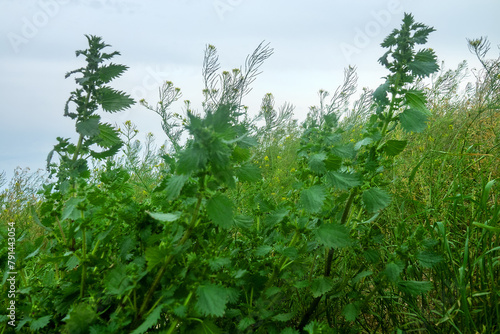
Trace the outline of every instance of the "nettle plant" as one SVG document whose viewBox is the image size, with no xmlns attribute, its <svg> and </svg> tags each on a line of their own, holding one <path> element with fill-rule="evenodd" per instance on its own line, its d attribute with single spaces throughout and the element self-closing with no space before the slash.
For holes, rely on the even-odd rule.
<svg viewBox="0 0 500 334">
<path fill-rule="evenodd" d="M 36 220 L 47 232 L 26 249 L 26 272 L 21 293 L 19 330 L 29 327 L 40 332 L 89 333 L 129 332 L 137 334 L 160 330 L 164 333 L 271 333 L 328 332 L 332 326 L 341 331 L 365 326 L 387 330 L 400 327 L 393 303 L 383 301 L 398 299 L 409 309 L 419 314 L 420 295 L 432 288 L 429 282 L 401 280 L 401 273 L 410 267 L 408 251 L 385 247 L 381 211 L 390 204 L 391 197 L 384 188 L 391 181 L 384 173 L 406 146 L 406 140 L 391 139 L 392 131 L 400 126 L 408 132 L 425 130 L 428 112 L 424 94 L 414 86 L 416 80 L 437 71 L 436 57 L 430 49 L 414 50 L 417 45 L 424 44 L 433 29 L 414 21 L 407 13 L 400 29 L 394 30 L 381 45 L 389 50 L 379 61 L 390 71 L 385 83 L 373 93 L 373 113 L 363 127 L 361 140 L 355 143 L 349 141 L 333 105 L 323 106 L 305 123 L 299 153 L 301 168 L 295 172 L 296 182 L 291 187 L 287 200 L 277 203 L 271 200 L 258 166 L 253 163 L 253 153 L 258 140 L 249 134 L 255 130 L 241 103 L 262 64 L 272 53 L 272 49 L 262 44 L 248 57 L 244 68 L 218 74 L 219 65 L 215 47 L 208 46 L 202 71 L 205 83 L 203 114 L 197 114 L 187 102 L 186 118 L 169 111 L 170 105 L 180 97 L 180 91 L 168 82 L 161 88 L 159 105 L 142 104 L 162 116 L 163 127 L 173 144 L 174 155 L 163 155 L 165 166 L 163 178 L 145 202 L 137 200 L 130 180 L 132 172 L 112 159 L 122 146 L 118 130 L 100 121 L 97 109 L 114 112 L 130 107 L 134 102 L 125 94 L 105 85 L 125 71 L 125 65 L 102 64 L 119 53 L 102 53 L 106 46 L 99 37 L 88 36 L 89 49 L 76 53 L 86 57 L 87 67 L 68 73 L 83 74 L 76 82 L 81 86 L 70 95 L 65 114 L 75 120 L 79 138 L 76 145 L 61 137 L 53 152 L 60 155 L 60 164 L 48 164 L 57 181 L 45 188 L 45 199 Z M 89 183 L 88 158 L 106 159 L 103 170 Z M 271 95 L 263 99 L 269 108 L 266 123 L 269 127 L 273 123 Z M 179 139 L 181 126 L 189 135 L 187 143 L 182 146 Z M 69 102 L 76 103 L 76 111 L 69 111 Z"/>
</svg>

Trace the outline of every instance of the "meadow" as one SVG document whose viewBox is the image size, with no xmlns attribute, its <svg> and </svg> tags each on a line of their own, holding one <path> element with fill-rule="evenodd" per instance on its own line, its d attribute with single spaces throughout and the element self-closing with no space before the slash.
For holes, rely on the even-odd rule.
<svg viewBox="0 0 500 334">
<path fill-rule="evenodd" d="M 207 45 L 203 60 L 203 112 L 196 112 L 187 101 L 182 112 L 174 112 L 182 91 L 169 81 L 160 87 L 158 102 L 135 101 L 127 94 L 110 86 L 128 67 L 110 61 L 120 55 L 98 36 L 87 36 L 89 48 L 75 52 L 85 65 L 67 74 L 77 86 L 67 100 L 64 116 L 74 119 L 77 141 L 59 137 L 47 160 L 48 175 L 18 168 L 12 180 L 0 179 L 8 187 L 0 194 L 1 284 L 0 333 L 311 333 L 500 333 L 500 228 L 498 188 L 500 157 L 500 58 L 490 58 L 490 42 L 484 38 L 469 39 L 469 51 L 476 55 L 481 65 L 470 84 L 464 85 L 472 73 L 465 62 L 450 70 L 441 70 L 434 50 L 424 47 L 433 29 L 406 14 L 402 22 L 381 44 L 386 51 L 377 62 L 386 69 L 385 83 L 373 90 L 365 88 L 356 96 L 358 75 L 354 67 L 345 69 L 343 85 L 333 92 L 319 91 L 319 104 L 311 108 L 304 122 L 298 122 L 289 103 L 277 108 L 272 94 L 264 95 L 258 116 L 251 118 L 243 102 L 264 61 L 274 53 L 268 44 L 259 45 L 240 69 L 221 71 L 215 46 Z M 152 134 L 142 135 L 131 120 L 117 126 L 102 122 L 100 112 L 117 113 L 137 104 L 156 114 L 169 141 L 158 147 Z"/>
</svg>

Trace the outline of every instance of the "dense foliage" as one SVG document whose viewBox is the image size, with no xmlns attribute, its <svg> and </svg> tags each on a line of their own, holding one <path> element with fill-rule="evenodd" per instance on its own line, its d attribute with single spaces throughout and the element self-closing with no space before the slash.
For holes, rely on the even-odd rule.
<svg viewBox="0 0 500 334">
<path fill-rule="evenodd" d="M 387 51 L 378 61 L 388 71 L 383 84 L 372 92 L 366 88 L 351 109 L 349 99 L 356 87 L 355 67 L 346 69 L 344 83 L 327 102 L 328 92 L 320 90 L 320 106 L 312 107 L 301 127 L 293 117 L 293 107 L 287 103 L 276 111 L 273 94 L 264 96 L 260 113 L 252 120 L 242 102 L 264 61 L 273 54 L 268 45 L 261 44 L 247 59 L 244 68 L 221 73 L 215 46 L 207 46 L 203 65 L 204 93 L 203 113 L 192 110 L 187 100 L 184 116 L 169 110 L 180 97 L 180 89 L 167 81 L 160 90 L 160 101 L 153 105 L 143 100 L 140 104 L 159 115 L 170 146 L 157 149 L 151 134 L 142 145 L 131 121 L 118 128 L 102 121 L 97 111 L 118 112 L 135 104 L 127 94 L 107 86 L 128 68 L 108 61 L 120 54 L 103 52 L 108 46 L 97 36 L 87 36 L 89 48 L 75 53 L 84 57 L 87 65 L 66 75 L 79 74 L 64 113 L 76 122 L 77 144 L 61 137 L 48 158 L 49 182 L 19 171 L 1 198 L 2 295 L 7 294 L 8 227 L 15 221 L 17 230 L 16 255 L 17 282 L 15 331 L 45 333 L 399 333 L 417 331 L 436 333 L 493 333 L 500 330 L 500 232 L 497 190 L 499 145 L 500 59 L 486 60 L 489 44 L 484 38 L 468 41 L 483 66 L 475 86 L 459 87 L 467 65 L 441 73 L 433 49 L 421 48 L 434 30 L 405 14 L 401 27 L 393 31 L 381 44 Z M 2 333 L 12 330 L 7 314 L 0 316 Z M 4 311 L 10 300 L 0 302 Z"/>
</svg>

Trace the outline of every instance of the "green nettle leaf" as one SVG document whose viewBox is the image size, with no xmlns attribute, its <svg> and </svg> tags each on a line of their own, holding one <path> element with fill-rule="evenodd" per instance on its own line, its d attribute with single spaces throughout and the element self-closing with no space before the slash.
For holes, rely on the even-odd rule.
<svg viewBox="0 0 500 334">
<path fill-rule="evenodd" d="M 360 310 L 359 305 L 356 304 L 358 303 L 350 303 L 345 306 L 342 312 L 342 313 L 346 320 L 351 322 L 355 321 L 359 314 L 360 314 Z"/>
<path fill-rule="evenodd" d="M 405 148 L 407 144 L 407 140 L 389 140 L 383 145 L 383 149 L 385 153 L 389 156 L 396 156 L 402 152 Z"/>
<path fill-rule="evenodd" d="M 317 238 L 319 243 L 327 247 L 332 248 L 341 248 L 349 246 L 352 244 L 352 241 L 349 234 L 349 229 L 342 225 L 335 223 L 324 223 L 314 232 Z"/>
<path fill-rule="evenodd" d="M 417 52 L 414 57 L 414 60 L 408 64 L 408 68 L 410 69 L 414 76 L 421 77 L 426 77 L 440 69 L 437 63 L 437 57 L 432 49 L 424 49 Z"/>
<path fill-rule="evenodd" d="M 336 156 L 330 155 L 329 155 L 327 159 L 324 162 L 327 170 L 329 171 L 333 171 L 337 170 L 341 167 L 342 163 L 342 159 Z"/>
<path fill-rule="evenodd" d="M 349 159 L 355 157 L 356 153 L 354 149 L 354 145 L 350 144 L 345 144 L 345 145 L 333 147 L 331 150 L 331 153 L 336 156 L 340 158 L 345 158 Z"/>
<path fill-rule="evenodd" d="M 227 258 L 223 258 L 217 257 L 218 258 L 213 258 L 208 260 L 209 267 L 210 267 L 212 271 L 217 271 L 223 268 L 224 267 L 229 267 L 231 264 L 231 259 Z"/>
<path fill-rule="evenodd" d="M 357 142 L 354 147 L 354 150 L 358 151 L 361 147 L 366 146 L 372 143 L 373 141 L 373 139 L 369 137 L 367 137 Z"/>
<path fill-rule="evenodd" d="M 249 163 L 247 163 L 240 166 L 240 167 L 236 169 L 236 175 L 240 181 L 245 182 L 256 182 L 260 180 L 261 180 L 261 173 L 259 168 L 255 164 Z"/>
<path fill-rule="evenodd" d="M 369 276 L 373 274 L 373 272 L 371 271 L 363 271 L 361 272 L 355 276 L 352 280 L 353 283 L 357 283 L 361 281 L 364 278 Z"/>
<path fill-rule="evenodd" d="M 268 254 L 273 249 L 271 246 L 267 245 L 259 245 L 254 251 L 255 256 L 264 256 Z"/>
<path fill-rule="evenodd" d="M 378 103 L 380 105 L 387 105 L 390 103 L 389 99 L 387 95 L 390 85 L 390 84 L 387 80 L 385 83 L 381 85 L 374 91 L 373 96 L 374 101 Z"/>
<path fill-rule="evenodd" d="M 201 169 L 205 167 L 208 159 L 207 151 L 204 149 L 194 145 L 188 148 L 180 153 L 177 167 L 177 171 L 182 174 L 189 174 L 197 170 L 197 169 Z"/>
<path fill-rule="evenodd" d="M 326 293 L 332 289 L 334 283 L 332 279 L 328 277 L 320 277 L 315 279 L 314 279 L 311 284 L 311 291 L 314 298 L 318 297 Z"/>
<path fill-rule="evenodd" d="M 313 173 L 321 175 L 326 172 L 326 166 L 324 161 L 325 161 L 327 157 L 325 153 L 319 153 L 311 156 L 308 163 L 309 167 Z"/>
<path fill-rule="evenodd" d="M 136 102 L 130 97 L 130 96 L 123 92 L 115 90 L 109 87 L 102 87 L 97 90 L 96 94 L 98 98 L 98 102 L 106 112 L 117 112 L 128 108 Z"/>
<path fill-rule="evenodd" d="M 288 327 L 281 331 L 281 334 L 299 334 L 299 331 L 293 328 Z"/>
<path fill-rule="evenodd" d="M 108 148 L 114 147 L 114 146 L 118 145 L 122 146 L 122 140 L 120 139 L 120 135 L 117 129 L 116 129 L 111 125 L 107 123 L 101 123 L 103 124 L 99 124 L 99 137 L 98 135 L 99 140 L 97 144 L 101 147 Z"/>
<path fill-rule="evenodd" d="M 331 187 L 334 187 L 340 190 L 347 190 L 354 187 L 361 185 L 362 181 L 360 175 L 356 173 L 342 172 L 337 172 L 333 171 L 331 172 L 327 172 L 324 177 L 324 180 L 327 185 Z"/>
<path fill-rule="evenodd" d="M 77 206 L 85 199 L 76 197 L 71 197 L 66 203 L 61 215 L 61 221 L 63 221 L 67 219 L 73 219 L 73 220 L 77 219 L 81 217 L 81 211 L 77 209 Z"/>
<path fill-rule="evenodd" d="M 391 198 L 389 194 L 384 190 L 374 187 L 363 192 L 362 198 L 365 207 L 368 212 L 372 213 L 383 209 L 387 207 L 391 202 Z"/>
<path fill-rule="evenodd" d="M 207 213 L 211 220 L 217 225 L 223 228 L 227 229 L 233 227 L 233 204 L 231 200 L 226 196 L 222 194 L 215 194 L 207 203 Z"/>
<path fill-rule="evenodd" d="M 142 334 L 146 332 L 152 327 L 157 324 L 160 318 L 162 311 L 163 307 L 162 303 L 161 305 L 157 306 L 147 317 L 144 322 L 131 333 L 132 334 Z"/>
<path fill-rule="evenodd" d="M 154 246 L 146 249 L 145 254 L 146 259 L 147 263 L 148 271 L 150 271 L 159 264 L 163 263 L 163 262 L 168 254 L 169 254 L 169 250 L 167 248 L 158 246 Z"/>
<path fill-rule="evenodd" d="M 159 221 L 164 222 L 173 222 L 179 219 L 181 215 L 181 212 L 165 213 L 159 213 L 147 212 L 151 217 Z"/>
<path fill-rule="evenodd" d="M 315 185 L 308 189 L 304 189 L 301 193 L 300 198 L 300 203 L 303 208 L 310 213 L 316 213 L 320 211 L 322 207 L 326 197 L 326 192 L 324 187 L 319 185 Z"/>
<path fill-rule="evenodd" d="M 280 209 L 275 210 L 265 217 L 264 222 L 265 225 L 271 227 L 275 225 L 280 223 L 288 214 L 289 212 L 290 211 L 284 208 L 280 208 Z"/>
<path fill-rule="evenodd" d="M 296 313 L 290 312 L 288 313 L 284 313 L 273 316 L 272 319 L 279 322 L 285 322 L 291 320 L 295 314 Z"/>
<path fill-rule="evenodd" d="M 428 116 L 420 110 L 416 109 L 411 109 L 407 109 L 400 114 L 399 115 L 399 119 L 403 128 L 406 132 L 421 132 L 425 130 L 427 126 L 426 121 L 427 123 Z"/>
<path fill-rule="evenodd" d="M 254 222 L 254 221 L 253 217 L 249 216 L 242 215 L 238 215 L 234 217 L 234 224 L 239 228 L 246 229 L 250 229 L 252 226 Z"/>
<path fill-rule="evenodd" d="M 106 275 L 105 284 L 107 291 L 110 295 L 116 295 L 120 296 L 124 294 L 128 290 L 133 288 L 131 280 L 128 276 L 126 270 L 126 265 L 118 265 Z"/>
<path fill-rule="evenodd" d="M 419 110 L 420 111 L 426 114 L 430 115 L 430 111 L 428 109 L 426 105 L 427 101 L 425 96 L 423 92 L 419 90 L 410 90 L 405 93 L 406 104 L 411 107 L 410 108 Z"/>
<path fill-rule="evenodd" d="M 47 315 L 49 316 L 44 316 L 35 320 L 31 321 L 30 325 L 30 329 L 33 331 L 37 331 L 45 327 L 49 322 L 52 317 L 52 315 Z"/>
<path fill-rule="evenodd" d="M 433 251 L 423 251 L 418 253 L 416 257 L 421 265 L 426 268 L 430 268 L 443 261 L 443 256 Z"/>
<path fill-rule="evenodd" d="M 397 283 L 398 288 L 401 292 L 406 293 L 413 296 L 426 293 L 430 291 L 433 287 L 432 282 L 426 281 L 401 281 Z"/>
<path fill-rule="evenodd" d="M 186 175 L 172 175 L 170 179 L 167 182 L 167 186 L 165 190 L 167 194 L 167 200 L 172 200 L 178 197 L 184 185 L 187 181 L 190 178 Z"/>
<path fill-rule="evenodd" d="M 69 316 L 65 320 L 66 323 L 65 328 L 68 333 L 77 334 L 84 334 L 89 333 L 89 328 L 96 319 L 97 317 L 95 311 L 90 307 L 92 306 L 82 303 L 75 306 L 69 314 Z"/>
<path fill-rule="evenodd" d="M 209 284 L 205 285 L 201 285 L 197 288 L 196 293 L 198 299 L 196 303 L 196 307 L 201 314 L 205 316 L 211 316 L 222 317 L 226 308 L 226 305 L 229 299 L 229 296 L 226 288 L 222 286 L 213 284 Z"/>
<path fill-rule="evenodd" d="M 394 283 L 398 281 L 399 280 L 399 276 L 402 271 L 402 268 L 396 264 L 392 262 L 387 264 L 385 269 L 384 272 L 389 281 Z"/>
<path fill-rule="evenodd" d="M 119 77 L 124 72 L 128 69 L 128 67 L 123 65 L 115 64 L 111 63 L 111 64 L 104 66 L 102 66 L 99 70 L 99 79 L 104 83 L 108 83 L 114 79 Z"/>
<path fill-rule="evenodd" d="M 98 116 L 92 116 L 87 119 L 76 123 L 76 131 L 83 136 L 92 137 L 99 135 L 100 131 L 99 126 L 100 117 Z"/>
</svg>

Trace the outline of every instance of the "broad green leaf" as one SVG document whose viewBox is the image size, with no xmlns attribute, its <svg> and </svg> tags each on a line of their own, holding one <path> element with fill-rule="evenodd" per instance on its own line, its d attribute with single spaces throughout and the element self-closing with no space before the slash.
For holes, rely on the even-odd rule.
<svg viewBox="0 0 500 334">
<path fill-rule="evenodd" d="M 130 97 L 130 96 L 123 92 L 115 90 L 109 87 L 103 87 L 98 89 L 96 94 L 98 97 L 98 101 L 101 105 L 104 110 L 108 112 L 117 112 L 128 108 L 136 102 Z"/>
<path fill-rule="evenodd" d="M 327 247 L 332 248 L 341 248 L 346 247 L 352 244 L 351 239 L 349 235 L 349 230 L 345 226 L 335 223 L 324 223 L 314 232 L 317 238 L 319 243 Z"/>
<path fill-rule="evenodd" d="M 99 75 L 99 79 L 104 82 L 102 83 L 107 83 L 120 76 L 124 72 L 128 69 L 128 67 L 123 65 L 115 64 L 111 63 L 111 64 L 103 66 L 98 70 Z"/>
<path fill-rule="evenodd" d="M 66 325 L 64 326 L 67 333 L 76 334 L 86 334 L 89 332 L 89 328 L 93 323 L 97 317 L 95 312 L 89 304 L 81 303 L 74 306 L 68 317 L 65 318 Z"/>
<path fill-rule="evenodd" d="M 430 268 L 439 263 L 443 261 L 443 256 L 433 251 L 421 251 L 416 256 L 419 262 L 422 266 L 426 268 Z"/>
<path fill-rule="evenodd" d="M 229 267 L 231 264 L 231 259 L 227 258 L 216 257 L 216 258 L 209 259 L 207 262 L 212 271 L 217 271 L 223 268 L 224 267 Z"/>
<path fill-rule="evenodd" d="M 333 155 L 329 155 L 327 159 L 324 161 L 326 169 L 329 171 L 333 171 L 337 170 L 341 167 L 342 163 L 342 159 L 338 157 Z"/>
<path fill-rule="evenodd" d="M 161 222 L 173 222 L 179 219 L 181 215 L 181 212 L 165 213 L 155 213 L 147 211 L 148 214 L 153 218 Z"/>
<path fill-rule="evenodd" d="M 203 321 L 198 323 L 196 327 L 191 331 L 187 333 L 191 334 L 219 334 L 223 333 L 221 329 L 215 324 L 210 320 L 206 319 Z"/>
<path fill-rule="evenodd" d="M 380 105 L 388 105 L 390 101 L 389 100 L 387 96 L 388 91 L 390 86 L 389 82 L 386 81 L 385 83 L 381 85 L 375 90 L 373 94 L 373 98 L 376 103 Z"/>
<path fill-rule="evenodd" d="M 114 268 L 106 275 L 106 279 L 104 281 L 104 285 L 106 288 L 109 295 L 114 295 L 121 296 L 127 291 L 133 288 L 131 280 L 128 276 L 126 270 L 126 265 L 119 265 Z"/>
<path fill-rule="evenodd" d="M 45 327 L 49 322 L 52 317 L 52 315 L 46 315 L 48 316 L 44 316 L 35 320 L 32 320 L 30 324 L 30 330 L 35 331 L 37 331 Z"/>
<path fill-rule="evenodd" d="M 282 330 L 280 334 L 299 334 L 299 331 L 293 328 L 289 327 L 288 327 L 283 330 Z"/>
<path fill-rule="evenodd" d="M 123 143 L 121 143 L 119 144 L 114 146 L 107 150 L 104 150 L 100 152 L 91 151 L 91 156 L 97 159 L 101 159 L 100 160 L 110 157 L 111 157 L 115 155 L 119 152 L 121 148 Z"/>
<path fill-rule="evenodd" d="M 359 314 L 360 314 L 360 310 L 358 305 L 356 304 L 358 303 L 350 303 L 345 306 L 342 312 L 342 314 L 345 318 L 347 321 L 351 322 L 355 321 Z"/>
<path fill-rule="evenodd" d="M 326 293 L 332 289 L 334 283 L 332 279 L 328 277 L 320 277 L 315 279 L 314 279 L 311 284 L 311 291 L 314 298 L 318 297 Z"/>
<path fill-rule="evenodd" d="M 427 126 L 426 121 L 427 123 L 428 116 L 420 110 L 416 109 L 410 109 L 407 109 L 400 114 L 399 115 L 399 119 L 403 128 L 406 132 L 415 132 L 419 133 L 425 130 Z"/>
<path fill-rule="evenodd" d="M 399 276 L 402 271 L 402 269 L 396 264 L 392 262 L 387 264 L 385 269 L 384 272 L 389 281 L 394 283 L 398 281 L 399 280 Z"/>
<path fill-rule="evenodd" d="M 320 211 L 326 198 L 326 192 L 324 186 L 316 185 L 302 191 L 300 197 L 300 203 L 303 208 L 310 213 L 316 213 Z"/>
<path fill-rule="evenodd" d="M 414 60 L 408 64 L 408 68 L 412 71 L 413 75 L 419 77 L 426 77 L 435 72 L 439 70 L 439 66 L 437 62 L 437 57 L 432 49 L 424 49 L 419 51 L 415 55 Z"/>
<path fill-rule="evenodd" d="M 385 153 L 389 156 L 395 156 L 402 152 L 405 148 L 407 144 L 407 140 L 389 140 L 383 145 L 383 149 Z"/>
<path fill-rule="evenodd" d="M 337 146 L 332 148 L 331 151 L 332 154 L 340 158 L 345 158 L 349 159 L 354 157 L 356 153 L 354 149 L 354 145 L 350 144 L 346 144 L 342 146 Z"/>
<path fill-rule="evenodd" d="M 355 276 L 352 280 L 353 283 L 357 283 L 361 281 L 364 278 L 369 276 L 373 274 L 373 272 L 371 271 L 363 271 L 361 272 Z"/>
<path fill-rule="evenodd" d="M 272 247 L 268 245 L 259 245 L 254 251 L 255 256 L 259 256 L 258 257 L 267 255 L 272 249 Z"/>
<path fill-rule="evenodd" d="M 189 178 L 187 175 L 172 175 L 170 179 L 167 182 L 167 186 L 165 190 L 165 191 L 167 195 L 167 200 L 172 200 L 176 199 L 179 195 L 184 185 Z"/>
<path fill-rule="evenodd" d="M 145 259 L 146 257 L 148 271 L 150 271 L 156 267 L 159 264 L 163 263 L 163 262 L 168 254 L 169 254 L 169 250 L 165 247 L 156 246 L 152 246 L 152 247 L 147 248 L 145 252 Z"/>
<path fill-rule="evenodd" d="M 242 319 L 241 319 L 237 326 L 237 327 L 240 331 L 244 331 L 250 326 L 254 324 L 255 324 L 256 321 L 251 317 L 246 317 Z"/>
<path fill-rule="evenodd" d="M 187 148 L 180 153 L 177 167 L 177 171 L 181 174 L 190 174 L 190 173 L 203 168 L 206 166 L 208 159 L 208 155 L 206 150 L 196 145 Z"/>
<path fill-rule="evenodd" d="M 198 298 L 196 303 L 196 307 L 201 314 L 205 316 L 209 316 L 222 317 L 224 314 L 229 297 L 225 287 L 219 285 L 211 284 L 204 285 L 200 285 L 197 289 L 196 294 Z"/>
<path fill-rule="evenodd" d="M 280 322 L 285 322 L 290 320 L 293 318 L 294 314 L 293 312 L 288 312 L 290 313 L 283 313 L 276 315 L 272 317 L 272 320 Z"/>
<path fill-rule="evenodd" d="M 61 215 L 61 222 L 67 219 L 71 219 L 75 220 L 81 217 L 81 211 L 77 209 L 78 205 L 83 202 L 84 198 L 75 197 L 71 197 L 66 203 Z"/>
<path fill-rule="evenodd" d="M 362 197 L 364 205 L 367 211 L 371 213 L 381 210 L 387 207 L 391 203 L 391 198 L 389 194 L 385 191 L 381 189 L 374 187 L 364 191 Z"/>
<path fill-rule="evenodd" d="M 155 308 L 147 317 L 143 323 L 133 331 L 132 330 L 131 334 L 141 334 L 145 333 L 152 327 L 157 324 L 160 319 L 163 307 L 163 305 L 161 304 Z"/>
<path fill-rule="evenodd" d="M 397 283 L 398 289 L 402 292 L 406 293 L 413 296 L 426 293 L 432 290 L 432 282 L 426 281 L 401 281 Z"/>
<path fill-rule="evenodd" d="M 109 148 L 116 146 L 117 145 L 121 145 L 118 147 L 121 147 L 122 143 L 119 132 L 116 128 L 111 125 L 107 123 L 103 123 L 99 124 L 99 134 L 98 138 L 99 138 L 98 144 L 100 147 Z"/>
<path fill-rule="evenodd" d="M 289 210 L 282 208 L 281 208 L 272 212 L 266 216 L 264 220 L 264 224 L 269 227 L 271 227 L 275 225 L 280 223 L 288 214 Z"/>
<path fill-rule="evenodd" d="M 354 147 L 354 150 L 358 151 L 361 147 L 366 146 L 372 143 L 373 143 L 373 139 L 369 137 L 367 137 L 357 142 Z"/>
<path fill-rule="evenodd" d="M 239 228 L 246 229 L 250 229 L 252 226 L 254 222 L 254 219 L 250 216 L 238 215 L 234 217 L 234 224 Z"/>
<path fill-rule="evenodd" d="M 430 115 L 430 111 L 428 109 L 426 105 L 427 101 L 425 96 L 423 92 L 419 90 L 408 90 L 405 94 L 406 102 L 410 107 L 410 108 L 419 110 L 425 114 Z"/>
<path fill-rule="evenodd" d="M 325 183 L 329 186 L 334 187 L 340 190 L 347 190 L 354 187 L 361 185 L 362 181 L 360 175 L 356 173 L 342 172 L 330 171 L 325 174 L 324 179 Z"/>
<path fill-rule="evenodd" d="M 222 194 L 215 194 L 207 203 L 207 213 L 210 218 L 216 225 L 226 229 L 233 227 L 233 204 L 231 200 L 226 196 Z"/>
<path fill-rule="evenodd" d="M 76 131 L 80 134 L 87 137 L 93 137 L 99 135 L 100 131 L 99 126 L 100 117 L 98 116 L 92 116 L 87 119 L 76 123 Z"/>
<path fill-rule="evenodd" d="M 324 161 L 325 161 L 327 157 L 325 153 L 319 153 L 311 156 L 308 163 L 310 170 L 314 173 L 320 175 L 324 174 L 326 171 L 326 166 Z"/>
<path fill-rule="evenodd" d="M 261 173 L 259 167 L 251 163 L 247 163 L 242 165 L 238 168 L 236 170 L 236 175 L 241 182 L 256 182 L 260 180 L 261 180 Z"/>
</svg>

